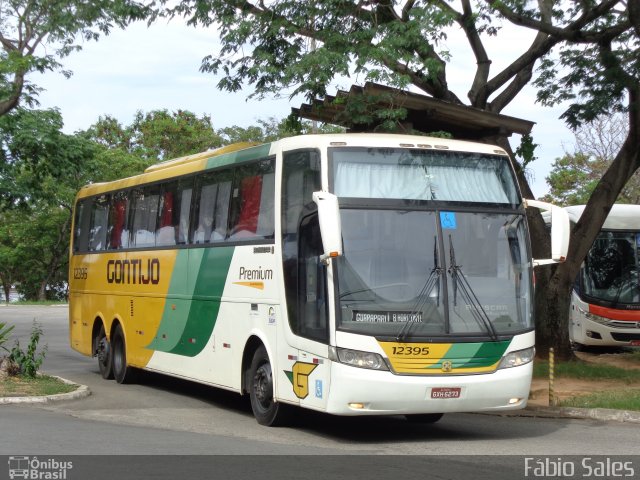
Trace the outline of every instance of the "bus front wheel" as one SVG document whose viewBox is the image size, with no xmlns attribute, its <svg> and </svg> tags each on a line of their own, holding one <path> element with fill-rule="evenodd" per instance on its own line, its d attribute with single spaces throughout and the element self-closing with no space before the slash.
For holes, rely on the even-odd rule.
<svg viewBox="0 0 640 480">
<path fill-rule="evenodd" d="M 121 326 L 117 325 L 113 333 L 111 342 L 113 374 L 117 382 L 121 384 L 130 383 L 133 379 L 134 373 L 133 368 L 127 365 L 126 351 L 126 347 L 124 335 Z"/>
<path fill-rule="evenodd" d="M 112 351 L 110 343 L 106 336 L 104 325 L 102 325 L 98 334 L 94 341 L 94 353 L 98 360 L 98 365 L 102 378 L 109 380 L 114 378 L 113 371 Z"/>
<path fill-rule="evenodd" d="M 252 410 L 255 417 L 259 424 L 267 426 L 279 426 L 286 422 L 288 406 L 274 400 L 273 374 L 268 355 L 264 346 L 260 346 L 256 351 L 252 360 L 249 372 L 249 393 Z"/>
</svg>

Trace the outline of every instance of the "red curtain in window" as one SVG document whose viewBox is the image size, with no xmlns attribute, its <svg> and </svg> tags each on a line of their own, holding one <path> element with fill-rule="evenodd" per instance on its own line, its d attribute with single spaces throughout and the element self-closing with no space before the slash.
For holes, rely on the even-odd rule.
<svg viewBox="0 0 640 480">
<path fill-rule="evenodd" d="M 255 234 L 257 230 L 262 188 L 262 176 L 254 176 L 243 179 L 241 183 L 241 209 L 235 231 L 236 232 L 246 231 Z"/>
<path fill-rule="evenodd" d="M 126 204 L 126 200 L 120 200 L 115 202 L 114 207 L 114 223 L 113 228 L 111 232 L 110 247 L 113 248 L 121 248 L 121 237 L 123 229 L 125 224 Z"/>
<path fill-rule="evenodd" d="M 173 218 L 173 192 L 165 192 L 163 199 L 161 216 L 160 221 L 160 228 L 173 225 L 172 216 Z"/>
</svg>

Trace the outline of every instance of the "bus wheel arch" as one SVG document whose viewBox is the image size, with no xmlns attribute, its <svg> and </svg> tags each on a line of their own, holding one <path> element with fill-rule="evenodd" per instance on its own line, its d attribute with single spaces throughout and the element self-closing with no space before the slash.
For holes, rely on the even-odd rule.
<svg viewBox="0 0 640 480">
<path fill-rule="evenodd" d="M 247 385 L 249 392 L 251 406 L 254 416 L 259 424 L 267 426 L 278 426 L 285 425 L 288 421 L 290 417 L 290 406 L 282 403 L 275 400 L 274 375 L 270 358 L 265 347 L 261 344 L 254 352 L 247 376 Z"/>
<path fill-rule="evenodd" d="M 265 348 L 262 339 L 255 335 L 251 335 L 247 340 L 244 348 L 241 367 L 241 392 L 243 395 L 250 392 L 251 379 L 249 375 L 252 361 L 256 351 L 260 348 Z"/>
<path fill-rule="evenodd" d="M 95 317 L 92 330 L 92 341 L 93 349 L 92 353 L 97 359 L 101 377 L 108 380 L 114 378 L 113 375 L 112 349 L 109 340 L 106 335 L 106 330 L 104 322 L 100 317 Z"/>
<path fill-rule="evenodd" d="M 272 369 L 272 362 L 264 342 L 258 335 L 251 335 L 246 342 L 242 360 L 242 394 L 249 393 L 251 407 L 255 418 L 261 425 L 270 426 L 279 426 L 287 423 L 290 417 L 291 410 L 290 406 L 274 400 L 275 392 L 274 381 L 275 373 Z"/>
<path fill-rule="evenodd" d="M 116 381 L 121 384 L 130 383 L 134 380 L 134 368 L 129 365 L 127 361 L 126 346 L 126 341 L 123 328 L 117 320 L 113 322 L 111 330 L 111 340 L 112 356 L 113 374 Z"/>
</svg>

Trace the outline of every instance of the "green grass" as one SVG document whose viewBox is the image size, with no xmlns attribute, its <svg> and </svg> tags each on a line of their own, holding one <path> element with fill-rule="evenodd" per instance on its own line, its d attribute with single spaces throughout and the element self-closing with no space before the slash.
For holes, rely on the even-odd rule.
<svg viewBox="0 0 640 480">
<path fill-rule="evenodd" d="M 29 378 L 20 376 L 14 377 L 8 377 L 0 382 L 0 397 L 42 396 L 71 392 L 78 388 L 74 385 L 68 385 L 56 378 L 44 375 L 33 378 Z"/>
<path fill-rule="evenodd" d="M 634 389 L 630 390 L 614 390 L 595 393 L 589 395 L 579 396 L 561 401 L 561 406 L 566 407 L 591 408 L 601 408 L 627 410 L 640 411 L 640 389 Z"/>
<path fill-rule="evenodd" d="M 640 370 L 626 370 L 621 368 L 605 365 L 593 364 L 581 361 L 573 361 L 569 362 L 560 362 L 555 364 L 555 378 L 567 378 L 599 380 L 613 380 L 628 383 L 640 382 Z M 549 365 L 547 361 L 536 360 L 534 363 L 534 378 L 548 378 L 549 373 Z"/>
</svg>

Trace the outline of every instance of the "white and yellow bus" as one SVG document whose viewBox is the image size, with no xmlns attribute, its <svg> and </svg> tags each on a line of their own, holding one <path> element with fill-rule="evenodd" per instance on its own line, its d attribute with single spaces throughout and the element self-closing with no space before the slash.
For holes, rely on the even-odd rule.
<svg viewBox="0 0 640 480">
<path fill-rule="evenodd" d="M 534 346 L 532 267 L 537 264 L 562 261 L 568 244 L 568 218 L 562 209 L 521 198 L 507 153 L 498 147 L 436 138 L 377 134 L 296 136 L 260 146 L 233 146 L 154 165 L 137 177 L 83 187 L 76 199 L 70 261 L 70 343 L 79 352 L 97 357 L 102 376 L 125 383 L 137 369 L 159 372 L 247 394 L 258 422 L 271 426 L 282 422 L 293 405 L 340 415 L 405 414 L 409 420 L 433 422 L 447 412 L 496 411 L 524 408 L 529 394 Z M 535 261 L 531 257 L 525 210 L 528 205 L 553 211 L 552 259 Z"/>
<path fill-rule="evenodd" d="M 640 346 L 640 205 L 615 204 L 611 209 L 598 236 L 595 240 L 582 265 L 572 292 L 569 329 L 570 338 L 576 348 L 580 349 L 585 346 L 602 346 L 611 347 Z M 571 222 L 576 223 L 582 215 L 586 205 L 566 207 Z"/>
</svg>

